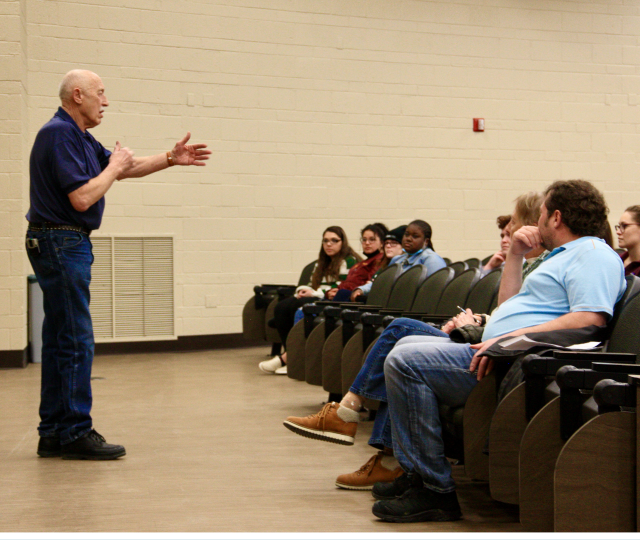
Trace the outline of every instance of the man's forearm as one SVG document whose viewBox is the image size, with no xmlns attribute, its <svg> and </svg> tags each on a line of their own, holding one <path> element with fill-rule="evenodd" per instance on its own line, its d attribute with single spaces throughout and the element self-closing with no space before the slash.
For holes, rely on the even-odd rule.
<svg viewBox="0 0 640 540">
<path fill-rule="evenodd" d="M 498 296 L 498 305 L 502 304 L 505 301 L 514 296 L 519 292 L 522 285 L 522 276 L 523 256 L 510 253 L 508 253 L 500 282 L 500 286 Z"/>
<path fill-rule="evenodd" d="M 605 325 L 607 321 L 607 317 L 604 313 L 596 312 L 572 312 L 542 324 L 520 329 L 500 337 L 515 336 L 531 333 L 576 328 L 581 328 L 592 325 L 601 326 Z"/>
<path fill-rule="evenodd" d="M 134 163 L 127 173 L 120 178 L 137 178 L 146 176 L 164 169 L 168 168 L 169 164 L 166 152 L 152 156 L 138 157 L 134 157 Z"/>
<path fill-rule="evenodd" d="M 101 174 L 93 178 L 88 182 L 68 195 L 71 203 L 75 210 L 80 212 L 84 212 L 103 197 L 117 179 L 118 170 L 114 167 L 107 167 Z"/>
</svg>

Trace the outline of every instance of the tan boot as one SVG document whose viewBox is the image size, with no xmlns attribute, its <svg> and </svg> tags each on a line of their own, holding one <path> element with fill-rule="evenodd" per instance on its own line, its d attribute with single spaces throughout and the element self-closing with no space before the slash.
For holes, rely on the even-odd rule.
<svg viewBox="0 0 640 540">
<path fill-rule="evenodd" d="M 343 489 L 356 490 L 371 490 L 373 486 L 376 482 L 393 482 L 395 479 L 403 474 L 403 470 L 398 466 L 393 469 L 386 468 L 382 462 L 383 457 L 393 458 L 391 456 L 387 456 L 384 451 L 380 451 L 373 456 L 358 470 L 352 473 L 340 475 L 336 480 L 336 486 Z M 392 460 L 397 463 L 396 459 Z"/>
<path fill-rule="evenodd" d="M 344 445 L 353 445 L 355 436 L 357 429 L 357 412 L 342 407 L 343 410 L 338 413 L 340 405 L 334 402 L 326 404 L 319 413 L 305 417 L 288 417 L 284 422 L 284 426 L 296 433 L 302 436 L 306 437 Z M 345 421 L 340 415 L 347 418 L 353 418 L 354 421 Z"/>
</svg>

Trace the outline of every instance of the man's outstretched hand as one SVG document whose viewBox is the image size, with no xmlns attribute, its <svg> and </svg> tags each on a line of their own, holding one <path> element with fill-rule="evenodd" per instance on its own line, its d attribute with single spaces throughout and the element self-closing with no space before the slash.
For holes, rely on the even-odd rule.
<svg viewBox="0 0 640 540">
<path fill-rule="evenodd" d="M 202 143 L 196 144 L 187 144 L 191 136 L 191 132 L 188 132 L 183 139 L 177 142 L 173 149 L 170 151 L 175 164 L 186 166 L 192 165 L 199 166 L 205 166 L 204 161 L 208 160 L 211 153 L 211 151 L 206 149 L 207 145 Z"/>
</svg>

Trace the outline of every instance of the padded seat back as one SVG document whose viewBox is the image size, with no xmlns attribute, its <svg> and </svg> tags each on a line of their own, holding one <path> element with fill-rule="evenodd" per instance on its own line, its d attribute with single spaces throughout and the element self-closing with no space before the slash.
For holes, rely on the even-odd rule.
<svg viewBox="0 0 640 540">
<path fill-rule="evenodd" d="M 394 284 L 396 280 L 402 272 L 402 268 L 397 263 L 389 266 L 377 275 L 374 281 L 366 302 L 367 304 L 372 305 L 386 306 Z"/>
<path fill-rule="evenodd" d="M 446 287 L 454 277 L 455 271 L 449 267 L 445 267 L 435 272 L 429 276 L 419 288 L 410 311 L 417 313 L 436 313 L 436 309 L 443 292 Z"/>
<path fill-rule="evenodd" d="M 625 353 L 640 354 L 640 332 L 638 326 L 640 319 L 640 278 L 633 276 L 627 276 L 627 291 L 622 300 L 625 303 L 620 308 L 612 320 L 613 329 L 607 345 L 607 351 Z"/>
<path fill-rule="evenodd" d="M 502 269 L 500 268 L 492 271 L 480 279 L 471 290 L 467 299 L 466 303 L 463 307 L 471 309 L 473 313 L 484 314 L 490 313 L 490 309 L 495 297 L 497 297 L 502 273 Z"/>
<path fill-rule="evenodd" d="M 468 268 L 479 268 L 480 266 L 480 260 L 477 258 L 470 258 L 463 261 L 467 264 Z"/>
<path fill-rule="evenodd" d="M 457 306 L 466 307 L 467 298 L 471 289 L 479 279 L 480 275 L 480 270 L 475 268 L 467 270 L 452 280 L 447 286 L 443 292 L 440 300 L 436 309 L 436 314 L 453 316 L 460 312 Z"/>
<path fill-rule="evenodd" d="M 317 261 L 313 261 L 305 266 L 302 271 L 299 278 L 297 286 L 307 285 L 311 282 L 311 277 Z"/>
<path fill-rule="evenodd" d="M 415 265 L 407 270 L 398 277 L 394 284 L 386 307 L 390 309 L 407 311 L 411 308 L 418 289 L 427 278 L 428 274 L 428 270 L 426 266 L 422 265 Z"/>
<path fill-rule="evenodd" d="M 467 263 L 463 261 L 457 261 L 459 262 L 454 262 L 448 265 L 450 267 L 454 269 L 456 277 L 468 269 Z"/>
</svg>

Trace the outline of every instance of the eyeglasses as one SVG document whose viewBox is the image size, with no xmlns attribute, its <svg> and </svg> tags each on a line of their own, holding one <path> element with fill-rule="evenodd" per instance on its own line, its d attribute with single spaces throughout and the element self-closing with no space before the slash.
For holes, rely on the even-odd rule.
<svg viewBox="0 0 640 540">
<path fill-rule="evenodd" d="M 367 238 L 363 237 L 359 239 L 361 243 L 372 243 L 376 242 L 377 238 L 375 237 Z"/>
<path fill-rule="evenodd" d="M 619 223 L 614 226 L 615 230 L 620 233 L 624 233 L 627 227 L 634 225 L 639 225 L 636 223 Z"/>
<path fill-rule="evenodd" d="M 337 244 L 341 242 L 341 240 L 340 239 L 328 238 L 324 238 L 322 241 L 323 244 Z"/>
</svg>

